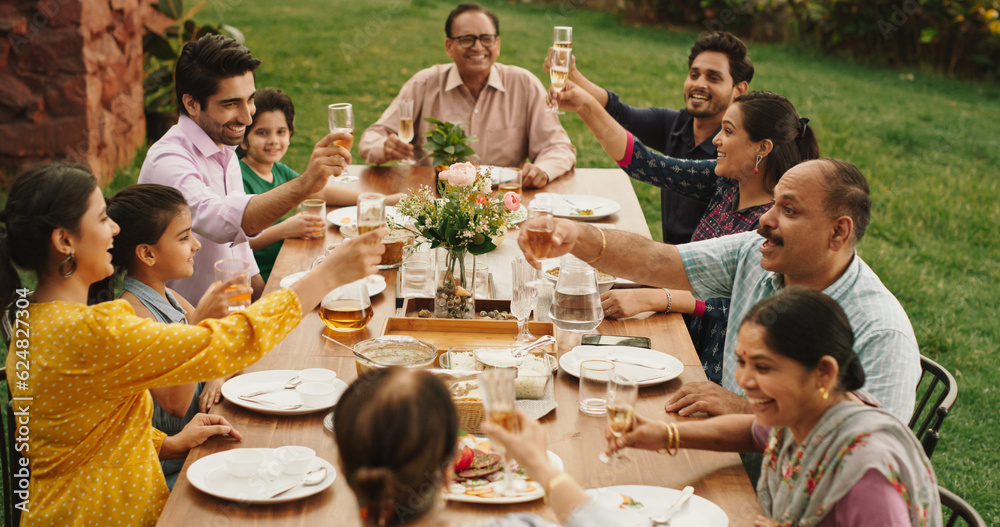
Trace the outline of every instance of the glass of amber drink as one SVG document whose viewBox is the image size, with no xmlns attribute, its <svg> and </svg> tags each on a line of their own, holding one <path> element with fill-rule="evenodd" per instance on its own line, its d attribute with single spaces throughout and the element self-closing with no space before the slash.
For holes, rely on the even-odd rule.
<svg viewBox="0 0 1000 527">
<path fill-rule="evenodd" d="M 483 372 L 479 378 L 480 388 L 483 394 L 484 408 L 487 420 L 512 432 L 519 431 L 518 421 L 514 409 L 516 368 L 495 368 Z M 509 497 L 514 495 L 510 465 L 510 461 L 504 450 L 498 449 L 503 458 L 504 486 L 503 496 Z"/>
<path fill-rule="evenodd" d="M 341 286 L 328 293 L 322 300 L 320 306 L 320 317 L 329 329 L 339 332 L 351 332 L 363 329 L 372 318 L 373 312 L 365 279 L 357 281 Z"/>
<path fill-rule="evenodd" d="M 227 283 L 237 278 L 237 281 L 227 287 L 227 291 L 240 291 L 239 293 L 229 297 L 229 312 L 245 310 L 251 304 L 250 263 L 242 259 L 224 259 L 216 262 L 214 266 L 215 272 L 215 281 L 220 282 Z"/>
</svg>

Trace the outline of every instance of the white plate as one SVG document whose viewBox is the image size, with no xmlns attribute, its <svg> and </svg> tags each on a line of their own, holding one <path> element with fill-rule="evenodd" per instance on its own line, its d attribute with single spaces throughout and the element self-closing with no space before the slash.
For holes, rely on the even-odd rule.
<svg viewBox="0 0 1000 527">
<path fill-rule="evenodd" d="M 526 206 L 522 203 L 518 210 L 511 212 L 509 217 L 512 224 L 519 224 L 525 221 L 528 217 L 528 211 Z"/>
<path fill-rule="evenodd" d="M 479 168 L 482 173 L 485 173 L 488 169 L 492 180 L 491 185 L 496 186 L 501 183 L 511 181 L 517 178 L 519 170 L 515 168 L 489 165 L 481 165 Z"/>
<path fill-rule="evenodd" d="M 321 458 L 317 457 L 312 460 L 308 470 L 324 466 L 327 471 L 326 479 L 317 485 L 297 487 L 274 498 L 268 496 L 301 480 L 302 476 L 281 473 L 281 464 L 274 456 L 274 449 L 266 448 L 259 448 L 265 455 L 265 460 L 256 476 L 248 478 L 238 478 L 230 474 L 223 457 L 224 452 L 215 453 L 198 460 L 191 464 L 186 473 L 189 482 L 196 488 L 209 495 L 237 502 L 271 504 L 293 501 L 319 493 L 330 487 L 336 477 L 336 471 L 332 464 Z"/>
<path fill-rule="evenodd" d="M 501 497 L 485 498 L 463 494 L 454 494 L 445 489 L 444 495 L 445 499 L 458 502 L 476 503 L 483 504 L 508 504 L 530 502 L 541 498 L 546 494 L 540 483 L 532 480 L 532 484 L 536 487 L 534 491 L 511 497 Z M 563 470 L 564 466 L 561 458 L 551 451 L 547 451 L 550 463 L 560 472 Z"/>
<path fill-rule="evenodd" d="M 281 410 L 274 406 L 245 399 L 240 399 L 240 395 L 267 388 L 279 388 L 292 378 L 299 374 L 299 370 L 269 370 L 253 372 L 237 376 L 225 382 L 222 388 L 222 395 L 232 403 L 245 408 L 263 413 L 275 415 L 298 415 L 311 413 L 331 408 L 347 388 L 347 384 L 338 378 L 332 382 L 337 388 L 337 393 L 333 404 L 320 407 L 303 406 L 289 410 Z M 255 397 L 254 399 L 269 401 L 279 405 L 298 404 L 302 402 L 297 391 L 293 389 L 284 389 Z"/>
<path fill-rule="evenodd" d="M 357 206 L 350 206 L 333 210 L 327 214 L 327 219 L 330 223 L 340 227 L 350 224 L 357 223 Z M 403 223 L 407 217 L 397 212 L 396 207 L 392 206 L 386 206 L 386 218 L 393 217 L 398 223 Z"/>
<path fill-rule="evenodd" d="M 682 491 L 669 488 L 640 485 L 624 485 L 585 490 L 587 494 L 599 504 L 610 509 L 618 509 L 622 501 L 622 493 L 641 503 L 641 507 L 624 509 L 636 513 L 646 518 L 661 515 L 680 495 Z M 671 527 L 727 527 L 729 523 L 728 517 L 722 509 L 712 502 L 697 495 L 692 495 L 689 501 L 669 521 Z"/>
<path fill-rule="evenodd" d="M 374 274 L 364 278 L 370 296 L 374 296 L 379 294 L 385 290 L 387 285 L 384 277 L 379 274 Z M 306 271 L 301 272 L 288 275 L 279 282 L 281 288 L 288 288 L 308 272 Z"/>
<path fill-rule="evenodd" d="M 589 355 L 583 360 L 596 359 L 601 359 L 612 353 L 619 357 L 632 358 L 665 367 L 661 375 L 657 374 L 657 370 L 622 362 L 615 362 L 615 370 L 633 375 L 639 380 L 637 384 L 641 386 L 649 386 L 669 381 L 680 376 L 684 369 L 683 364 L 676 358 L 668 354 L 653 350 L 642 348 L 626 346 L 588 346 L 576 347 L 561 356 L 559 361 L 560 365 L 565 372 L 575 377 L 579 377 L 581 357 L 580 350 L 591 350 L 595 355 Z"/>
<path fill-rule="evenodd" d="M 610 199 L 598 196 L 575 194 L 565 194 L 559 195 L 543 192 L 535 195 L 534 199 L 550 204 L 554 216 L 581 220 L 599 220 L 617 213 L 621 208 L 620 204 Z M 593 214 L 587 215 L 576 214 L 566 202 L 558 197 L 562 196 L 580 208 L 592 210 Z"/>
</svg>

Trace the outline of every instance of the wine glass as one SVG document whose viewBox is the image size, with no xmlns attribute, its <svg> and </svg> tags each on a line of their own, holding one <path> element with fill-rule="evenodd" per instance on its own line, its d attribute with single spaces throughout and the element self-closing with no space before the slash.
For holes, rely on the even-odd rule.
<svg viewBox="0 0 1000 527">
<path fill-rule="evenodd" d="M 571 49 L 560 47 L 554 47 L 553 52 L 550 70 L 550 78 L 552 90 L 557 94 L 562 91 L 568 78 L 571 53 Z M 553 106 L 546 111 L 559 115 L 564 114 L 558 109 L 558 104 L 553 100 Z"/>
<path fill-rule="evenodd" d="M 612 376 L 608 385 L 607 400 L 607 412 L 609 427 L 615 439 L 620 437 L 632 428 L 634 417 L 634 409 L 638 396 L 638 385 L 635 377 L 625 373 L 616 371 Z M 608 463 L 613 459 L 625 459 L 617 450 L 610 458 L 602 452 L 598 457 L 601 462 Z"/>
<path fill-rule="evenodd" d="M 554 229 L 554 222 L 551 206 L 536 199 L 532 201 L 529 211 L 532 220 L 531 225 L 526 231 L 529 246 L 535 259 L 539 261 L 546 259 L 551 249 L 552 234 Z"/>
<path fill-rule="evenodd" d="M 335 144 L 344 148 L 349 151 L 353 144 L 354 119 L 352 105 L 348 103 L 337 103 L 328 106 L 328 119 L 330 132 L 349 132 L 350 136 L 345 139 L 336 140 Z M 348 183 L 357 181 L 358 177 L 350 175 L 346 166 L 343 172 L 335 181 L 339 183 Z"/>
<path fill-rule="evenodd" d="M 526 344 L 537 339 L 530 332 L 527 325 L 527 319 L 535 305 L 537 300 L 538 291 L 534 283 L 536 279 L 536 270 L 523 258 L 519 256 L 512 261 L 513 281 L 513 289 L 511 305 L 511 313 L 516 317 L 518 326 L 518 334 L 514 339 L 514 344 Z"/>
<path fill-rule="evenodd" d="M 553 47 L 560 48 L 572 49 L 572 27 L 566 26 L 554 26 L 554 32 Z"/>
<path fill-rule="evenodd" d="M 518 433 L 519 427 L 514 408 L 516 370 L 512 368 L 496 368 L 486 370 L 480 374 L 479 381 L 483 396 L 484 409 L 488 420 L 510 432 Z M 502 457 L 504 477 L 504 488 L 503 495 L 508 498 L 514 495 L 510 466 L 510 462 L 505 449 L 494 443 Z"/>
<path fill-rule="evenodd" d="M 378 229 L 386 224 L 385 195 L 378 193 L 369 192 L 358 195 L 357 205 L 357 230 L 359 236 Z"/>
<path fill-rule="evenodd" d="M 414 103 L 412 99 L 400 100 L 398 105 L 399 128 L 398 136 L 401 141 L 405 143 L 412 143 L 415 133 L 413 119 Z M 399 161 L 400 165 L 413 165 L 413 158 L 406 158 Z"/>
</svg>

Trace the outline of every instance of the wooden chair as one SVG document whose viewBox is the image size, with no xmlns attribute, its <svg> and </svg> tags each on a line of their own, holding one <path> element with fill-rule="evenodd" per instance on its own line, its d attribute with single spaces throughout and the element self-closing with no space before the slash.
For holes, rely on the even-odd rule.
<svg viewBox="0 0 1000 527">
<path fill-rule="evenodd" d="M 960 517 L 969 527 L 987 527 L 986 523 L 981 516 L 970 504 L 954 493 L 944 488 L 939 486 L 939 492 L 942 508 L 942 512 L 945 523 L 945 527 L 954 527 Z"/>
<path fill-rule="evenodd" d="M 921 356 L 922 373 L 917 388 L 918 399 L 910 421 L 909 426 L 923 445 L 926 455 L 930 458 L 935 448 L 940 435 L 940 429 L 944 419 L 954 404 L 958 393 L 957 381 L 946 369 L 926 357 Z"/>
</svg>

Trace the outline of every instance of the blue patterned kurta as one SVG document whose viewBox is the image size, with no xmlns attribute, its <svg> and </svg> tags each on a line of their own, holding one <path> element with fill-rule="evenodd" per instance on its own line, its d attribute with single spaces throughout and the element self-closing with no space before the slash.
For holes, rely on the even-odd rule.
<svg viewBox="0 0 1000 527">
<path fill-rule="evenodd" d="M 621 167 L 632 177 L 701 200 L 710 202 L 692 237 L 693 242 L 756 229 L 760 216 L 771 208 L 771 203 L 735 210 L 739 197 L 738 183 L 734 180 L 715 175 L 716 160 L 689 160 L 673 158 L 652 152 L 630 134 L 631 157 L 626 154 L 627 165 Z M 729 298 L 707 298 L 704 317 L 685 316 L 693 343 L 708 378 L 719 385 L 722 381 L 722 356 L 724 352 L 729 310 Z"/>
</svg>

